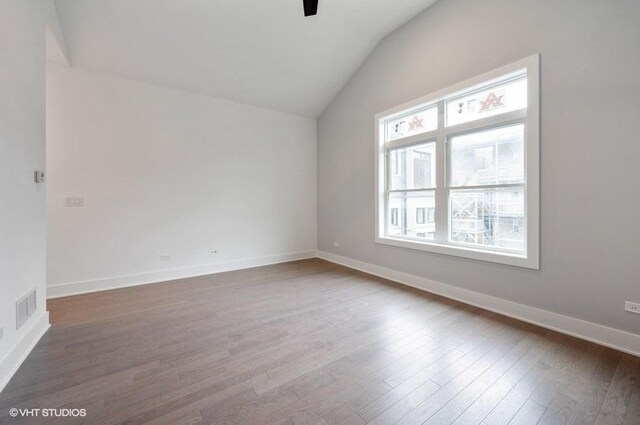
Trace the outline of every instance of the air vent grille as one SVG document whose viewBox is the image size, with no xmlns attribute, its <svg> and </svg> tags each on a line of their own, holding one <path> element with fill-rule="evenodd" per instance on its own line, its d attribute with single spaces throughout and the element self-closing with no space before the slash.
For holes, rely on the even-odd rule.
<svg viewBox="0 0 640 425">
<path fill-rule="evenodd" d="M 16 302 L 16 329 L 19 329 L 30 316 L 36 311 L 37 307 L 37 302 L 36 289 L 33 289 L 31 292 Z"/>
</svg>

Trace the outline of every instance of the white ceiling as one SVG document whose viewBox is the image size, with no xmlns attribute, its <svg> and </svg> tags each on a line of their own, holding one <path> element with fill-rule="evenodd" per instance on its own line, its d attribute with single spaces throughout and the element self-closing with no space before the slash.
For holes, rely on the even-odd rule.
<svg viewBox="0 0 640 425">
<path fill-rule="evenodd" d="M 437 0 L 320 0 L 318 16 L 304 19 L 301 0 L 55 0 L 71 65 L 83 68 L 190 91 L 310 117 L 317 117 L 349 79 L 382 38 L 432 4 Z"/>
</svg>

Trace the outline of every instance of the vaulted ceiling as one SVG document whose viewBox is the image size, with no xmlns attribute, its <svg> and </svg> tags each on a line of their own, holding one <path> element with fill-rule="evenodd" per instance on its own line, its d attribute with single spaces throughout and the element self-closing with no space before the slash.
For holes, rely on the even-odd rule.
<svg viewBox="0 0 640 425">
<path fill-rule="evenodd" d="M 302 0 L 56 0 L 56 6 L 71 65 L 82 68 L 310 117 L 317 117 L 349 79 L 381 39 L 437 0 L 320 0 L 318 16 L 307 18 L 303 17 Z"/>
</svg>

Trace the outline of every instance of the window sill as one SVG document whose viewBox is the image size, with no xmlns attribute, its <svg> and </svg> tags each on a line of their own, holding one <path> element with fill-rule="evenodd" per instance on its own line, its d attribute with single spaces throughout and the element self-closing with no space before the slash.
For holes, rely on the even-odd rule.
<svg viewBox="0 0 640 425">
<path fill-rule="evenodd" d="M 502 264 L 539 270 L 539 259 L 537 255 L 523 255 L 485 250 L 467 247 L 440 244 L 435 242 L 426 242 L 379 236 L 376 239 L 376 243 L 429 252 L 466 258 L 470 259 Z"/>
</svg>

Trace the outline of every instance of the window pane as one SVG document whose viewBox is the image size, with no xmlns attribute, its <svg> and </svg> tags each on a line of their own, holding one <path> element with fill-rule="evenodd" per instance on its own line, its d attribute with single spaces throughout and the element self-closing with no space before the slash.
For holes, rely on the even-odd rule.
<svg viewBox="0 0 640 425">
<path fill-rule="evenodd" d="M 450 186 L 486 185 L 497 184 L 520 183 L 524 182 L 524 124 L 517 125 L 453 137 L 450 144 L 451 165 L 450 178 Z"/>
<path fill-rule="evenodd" d="M 511 188 L 460 190 L 452 190 L 450 194 L 450 220 L 451 226 L 449 239 L 453 242 L 483 247 L 501 248 L 506 250 L 525 251 L 525 244 L 524 187 L 513 187 Z"/>
<path fill-rule="evenodd" d="M 435 187 L 435 143 L 424 144 L 391 150 L 389 153 L 390 169 L 391 174 L 389 180 L 391 190 L 419 189 Z"/>
<path fill-rule="evenodd" d="M 527 79 L 523 78 L 512 82 L 488 89 L 465 95 L 447 101 L 446 106 L 446 125 L 450 126 L 520 109 L 527 107 Z"/>
<path fill-rule="evenodd" d="M 437 129 L 437 123 L 438 119 L 437 114 L 437 107 L 434 106 L 429 108 L 412 112 L 391 120 L 386 121 L 386 130 L 387 134 L 386 141 L 390 141 L 405 137 L 423 133 Z"/>
<path fill-rule="evenodd" d="M 424 217 L 424 212 L 432 208 L 435 216 L 435 198 L 433 190 L 424 192 L 392 192 L 389 197 L 389 221 L 387 229 L 387 236 L 412 238 L 416 239 L 433 240 L 435 237 L 435 223 L 420 219 Z M 418 212 L 422 209 L 422 213 Z"/>
</svg>

